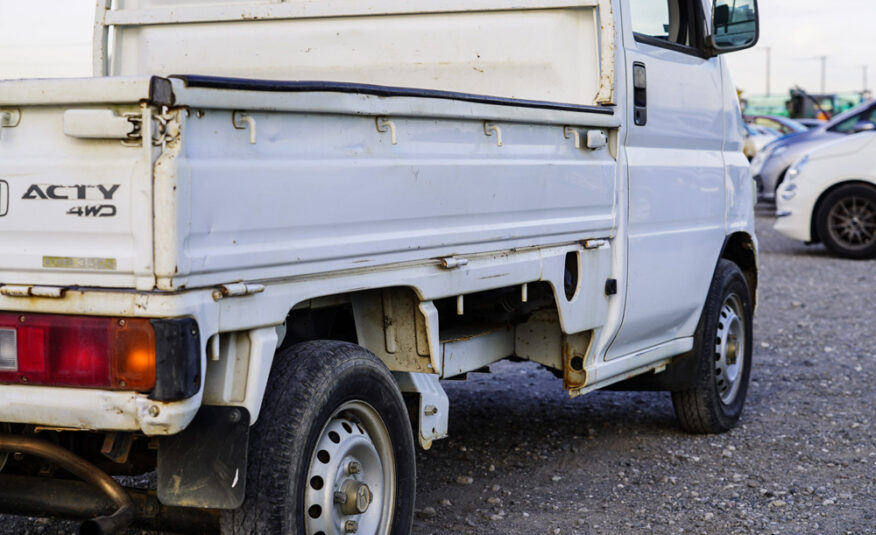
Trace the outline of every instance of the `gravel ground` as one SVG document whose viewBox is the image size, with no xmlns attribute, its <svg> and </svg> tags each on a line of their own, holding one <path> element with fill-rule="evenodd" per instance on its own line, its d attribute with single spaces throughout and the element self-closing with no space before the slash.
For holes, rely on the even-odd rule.
<svg viewBox="0 0 876 535">
<path fill-rule="evenodd" d="M 436 443 L 430 452 L 418 452 L 418 508 L 414 535 L 433 535 L 449 533 L 580 534 L 656 533 L 769 534 L 876 534 L 876 394 L 871 387 L 874 381 L 876 305 L 875 261 L 851 261 L 830 257 L 821 246 L 808 246 L 782 238 L 772 231 L 768 207 L 763 207 L 756 221 L 761 250 L 760 302 L 755 322 L 755 366 L 746 409 L 740 427 L 722 436 L 693 436 L 678 430 L 668 393 L 598 392 L 570 401 L 555 376 L 531 364 L 503 363 L 493 366 L 493 374 L 473 374 L 468 381 L 444 383 L 451 401 L 450 438 Z M 0 533 L 74 533 L 72 523 L 0 515 Z"/>
</svg>

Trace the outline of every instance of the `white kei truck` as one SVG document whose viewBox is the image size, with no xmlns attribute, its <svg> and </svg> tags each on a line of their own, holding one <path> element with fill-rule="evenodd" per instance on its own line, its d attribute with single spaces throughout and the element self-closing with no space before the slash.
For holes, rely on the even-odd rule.
<svg viewBox="0 0 876 535">
<path fill-rule="evenodd" d="M 571 397 L 605 387 L 670 391 L 682 430 L 701 434 L 732 429 L 743 410 L 752 362 L 752 317 L 756 299 L 757 247 L 753 222 L 753 184 L 743 152 L 742 126 L 735 88 L 720 54 L 753 46 L 758 38 L 757 0 L 98 0 L 92 78 L 7 80 L 0 89 L 0 512 L 82 518 L 82 534 L 117 533 L 132 525 L 197 533 L 404 535 L 413 529 L 416 442 L 425 449 L 448 433 L 448 400 L 440 380 L 465 376 L 503 359 L 534 362 L 554 371 Z M 116 476 L 152 474 L 152 489 L 123 488 Z"/>
</svg>

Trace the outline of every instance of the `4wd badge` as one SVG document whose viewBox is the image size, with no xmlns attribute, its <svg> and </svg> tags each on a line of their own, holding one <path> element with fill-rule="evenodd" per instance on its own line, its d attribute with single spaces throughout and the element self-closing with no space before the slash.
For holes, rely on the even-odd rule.
<svg viewBox="0 0 876 535">
<path fill-rule="evenodd" d="M 115 204 L 109 204 L 120 187 L 120 184 L 104 184 L 88 185 L 76 184 L 72 185 L 60 184 L 31 184 L 22 197 L 23 200 L 49 200 L 72 201 L 104 201 L 104 204 L 81 204 L 71 207 L 66 211 L 66 215 L 73 215 L 81 217 L 113 217 L 118 213 Z"/>
</svg>

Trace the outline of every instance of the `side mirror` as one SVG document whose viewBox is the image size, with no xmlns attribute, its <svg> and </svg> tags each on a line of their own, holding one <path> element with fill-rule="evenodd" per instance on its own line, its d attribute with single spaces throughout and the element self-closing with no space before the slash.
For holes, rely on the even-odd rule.
<svg viewBox="0 0 876 535">
<path fill-rule="evenodd" d="M 715 0 L 712 15 L 712 33 L 706 40 L 711 53 L 716 55 L 749 48 L 755 45 L 759 38 L 759 22 L 757 0 Z"/>
<path fill-rule="evenodd" d="M 869 132 L 876 131 L 876 124 L 872 121 L 860 121 L 855 124 L 853 129 L 853 133 Z"/>
</svg>

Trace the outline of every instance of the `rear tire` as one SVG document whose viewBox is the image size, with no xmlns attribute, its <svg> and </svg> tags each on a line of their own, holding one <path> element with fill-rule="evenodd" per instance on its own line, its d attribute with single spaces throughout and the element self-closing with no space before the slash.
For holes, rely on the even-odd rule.
<svg viewBox="0 0 876 535">
<path fill-rule="evenodd" d="M 245 503 L 237 510 L 223 512 L 221 527 L 224 535 L 261 534 L 312 535 L 344 533 L 347 521 L 355 522 L 358 535 L 407 535 L 412 528 L 415 487 L 415 463 L 413 438 L 405 404 L 392 375 L 380 360 L 362 347 L 350 343 L 330 341 L 313 341 L 294 345 L 277 353 L 259 419 L 251 431 Z"/>
<path fill-rule="evenodd" d="M 736 425 L 743 411 L 752 365 L 752 308 L 749 290 L 745 277 L 737 265 L 728 260 L 721 259 L 715 272 L 695 338 L 694 355 L 698 361 L 697 370 L 690 389 L 672 392 L 673 407 L 683 430 L 693 433 L 723 433 Z"/>
<path fill-rule="evenodd" d="M 816 218 L 816 224 L 819 237 L 828 250 L 840 256 L 853 259 L 864 259 L 876 256 L 876 188 L 858 184 L 851 184 L 839 188 L 830 193 L 820 205 Z"/>
</svg>

